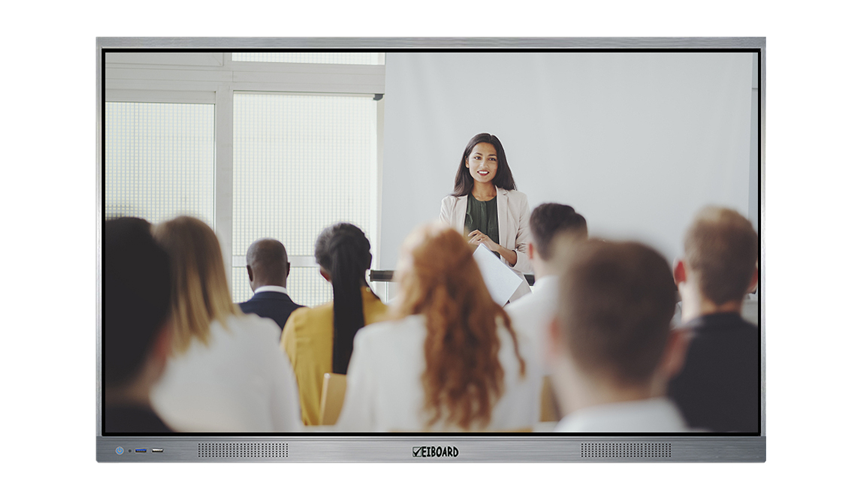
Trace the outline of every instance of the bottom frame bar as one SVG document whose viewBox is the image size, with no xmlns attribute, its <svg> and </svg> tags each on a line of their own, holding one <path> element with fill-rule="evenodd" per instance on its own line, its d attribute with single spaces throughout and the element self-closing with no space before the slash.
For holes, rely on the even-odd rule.
<svg viewBox="0 0 860 500">
<path fill-rule="evenodd" d="M 554 436 L 507 437 L 473 436 L 386 436 L 345 436 L 245 437 L 185 436 L 143 437 L 110 436 L 96 438 L 96 458 L 98 462 L 416 462 L 452 461 L 457 462 L 764 462 L 766 458 L 766 437 L 721 437 L 717 436 L 697 437 L 602 437 Z"/>
</svg>

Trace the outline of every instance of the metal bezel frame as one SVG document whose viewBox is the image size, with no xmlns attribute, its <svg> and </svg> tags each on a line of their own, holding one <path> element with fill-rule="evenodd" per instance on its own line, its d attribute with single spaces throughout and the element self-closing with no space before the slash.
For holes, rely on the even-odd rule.
<svg viewBox="0 0 860 500">
<path fill-rule="evenodd" d="M 764 462 L 766 457 L 765 411 L 765 305 L 764 296 L 766 277 L 764 238 L 765 190 L 766 45 L 764 37 L 724 38 L 111 38 L 96 38 L 96 91 L 97 275 L 96 340 L 97 358 L 96 459 L 100 462 L 222 462 L 226 461 L 345 462 L 456 461 L 479 462 L 572 462 L 576 461 L 647 462 Z M 229 51 L 233 49 L 363 49 L 376 51 L 398 49 L 525 50 L 570 49 L 619 50 L 753 50 L 759 53 L 759 224 L 760 258 L 759 318 L 761 350 L 761 436 L 707 435 L 650 435 L 632 436 L 610 435 L 557 435 L 395 434 L 329 435 L 312 433 L 297 435 L 207 435 L 147 436 L 102 436 L 102 235 L 104 187 L 102 175 L 104 87 L 102 57 L 104 49 L 201 49 Z M 253 457 L 205 458 L 198 457 L 197 444 L 204 443 L 289 443 L 289 457 L 273 458 Z M 583 444 L 671 443 L 672 456 L 656 458 L 628 456 L 601 458 L 583 457 L 579 447 Z M 456 446 L 460 451 L 456 458 L 415 458 L 410 451 L 413 446 Z M 162 454 L 115 453 L 117 446 L 126 449 L 164 447 Z"/>
</svg>

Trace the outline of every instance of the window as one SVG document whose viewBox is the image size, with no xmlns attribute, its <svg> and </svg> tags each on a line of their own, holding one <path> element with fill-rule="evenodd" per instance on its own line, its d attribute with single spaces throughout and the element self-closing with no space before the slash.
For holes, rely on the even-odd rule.
<svg viewBox="0 0 860 500">
<path fill-rule="evenodd" d="M 214 105 L 202 104 L 180 104 L 108 102 L 105 111 L 105 150 L 106 154 L 105 185 L 105 217 L 128 216 L 141 217 L 153 223 L 158 223 L 181 214 L 193 215 L 213 226 L 214 220 Z"/>
<path fill-rule="evenodd" d="M 384 53 L 283 52 L 279 53 L 126 52 L 110 51 L 105 65 L 105 161 L 105 216 L 130 215 L 158 223 L 181 214 L 195 215 L 215 229 L 222 246 L 234 300 L 241 303 L 252 295 L 245 270 L 245 254 L 251 242 L 267 236 L 284 242 L 292 264 L 287 287 L 295 302 L 311 307 L 331 300 L 331 288 L 319 274 L 313 255 L 315 239 L 324 227 L 343 220 L 361 227 L 376 250 L 378 225 L 378 154 L 380 116 L 374 95 L 384 93 Z"/>
<path fill-rule="evenodd" d="M 377 125 L 376 102 L 369 96 L 333 96 L 235 93 L 234 97 L 233 158 L 233 294 L 236 301 L 246 301 L 251 294 L 244 268 L 246 250 L 254 240 L 265 237 L 276 238 L 285 245 L 293 267 L 288 283 L 295 293 L 290 295 L 298 302 L 310 306 L 331 300 L 330 286 L 315 270 L 308 275 L 296 265 L 314 265 L 313 253 L 315 240 L 322 229 L 337 222 L 350 222 L 361 228 L 371 242 L 371 248 L 376 248 Z"/>
</svg>

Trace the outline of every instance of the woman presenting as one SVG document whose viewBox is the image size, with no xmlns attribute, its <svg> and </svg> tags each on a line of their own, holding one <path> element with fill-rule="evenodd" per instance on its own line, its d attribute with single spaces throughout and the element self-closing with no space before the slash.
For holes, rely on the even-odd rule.
<svg viewBox="0 0 860 500">
<path fill-rule="evenodd" d="M 523 282 L 510 298 L 511 302 L 531 292 L 522 273 L 531 271 L 531 265 L 527 256 L 528 244 L 532 241 L 529 226 L 529 208 L 526 195 L 516 190 L 516 186 L 501 143 L 496 136 L 486 133 L 475 135 L 469 142 L 461 158 L 455 177 L 454 192 L 443 199 L 440 217 L 445 223 L 466 235 L 472 245 L 482 244 L 495 253 L 522 278 Z"/>
</svg>

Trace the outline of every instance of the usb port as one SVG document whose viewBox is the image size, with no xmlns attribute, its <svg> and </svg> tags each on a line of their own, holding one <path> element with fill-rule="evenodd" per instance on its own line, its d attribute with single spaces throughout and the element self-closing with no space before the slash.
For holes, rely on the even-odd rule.
<svg viewBox="0 0 860 500">
<path fill-rule="evenodd" d="M 153 448 L 151 451 L 154 453 L 162 453 L 163 451 L 163 449 L 161 448 Z"/>
<path fill-rule="evenodd" d="M 145 448 L 137 448 L 136 450 L 135 448 L 135 453 L 146 453 L 147 449 Z"/>
</svg>

